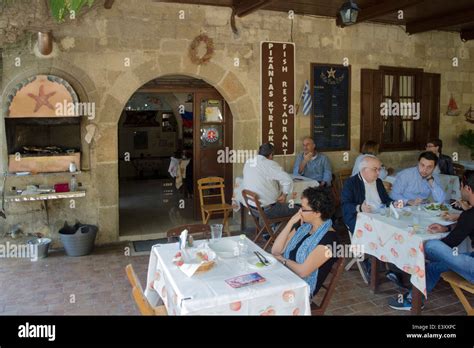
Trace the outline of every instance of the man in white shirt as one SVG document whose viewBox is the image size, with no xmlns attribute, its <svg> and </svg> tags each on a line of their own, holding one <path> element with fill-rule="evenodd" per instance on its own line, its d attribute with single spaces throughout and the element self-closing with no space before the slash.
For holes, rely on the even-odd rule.
<svg viewBox="0 0 474 348">
<path fill-rule="evenodd" d="M 293 191 L 293 182 L 291 176 L 283 170 L 281 166 L 273 160 L 273 145 L 266 143 L 260 146 L 257 157 L 247 160 L 244 166 L 243 175 L 243 188 L 254 192 L 258 194 L 260 203 L 269 219 L 278 217 L 291 216 L 297 213 L 300 207 L 297 204 L 290 208 L 290 204 L 286 202 L 287 196 Z"/>
</svg>

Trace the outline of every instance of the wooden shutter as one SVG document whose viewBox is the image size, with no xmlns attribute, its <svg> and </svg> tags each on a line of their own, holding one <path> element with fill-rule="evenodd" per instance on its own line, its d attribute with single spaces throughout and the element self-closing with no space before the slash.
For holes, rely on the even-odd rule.
<svg viewBox="0 0 474 348">
<path fill-rule="evenodd" d="M 381 73 L 379 70 L 367 69 L 361 69 L 361 109 L 360 113 L 361 117 L 360 136 L 360 149 L 363 143 L 369 140 L 377 141 L 380 145 L 381 141 L 381 126 L 380 105 L 382 101 L 382 88 Z"/>
<path fill-rule="evenodd" d="M 424 149 L 427 141 L 432 138 L 439 138 L 440 112 L 440 74 L 427 73 L 423 73 L 422 84 L 421 114 L 419 135 L 420 133 L 419 144 L 420 149 Z"/>
</svg>

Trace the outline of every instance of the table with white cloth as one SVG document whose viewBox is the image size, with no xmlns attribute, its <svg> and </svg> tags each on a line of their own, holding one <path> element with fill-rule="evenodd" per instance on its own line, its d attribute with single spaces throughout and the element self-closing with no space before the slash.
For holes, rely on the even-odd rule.
<svg viewBox="0 0 474 348">
<path fill-rule="evenodd" d="M 365 253 L 371 255 L 384 262 L 388 262 L 394 264 L 401 270 L 411 275 L 410 281 L 417 290 L 427 298 L 424 246 L 424 242 L 431 239 L 441 239 L 449 233 L 429 233 L 426 228 L 433 223 L 438 223 L 444 225 L 452 224 L 452 222 L 447 222 L 440 217 L 426 211 L 421 207 L 406 207 L 399 210 L 399 219 L 381 214 L 359 213 L 356 220 L 355 231 L 352 238 L 352 244 Z M 371 286 L 374 291 L 376 290 L 376 282 L 371 281 Z M 421 304 L 420 308 L 414 310 L 421 310 Z M 372 275 L 376 272 L 371 271 Z M 419 219 L 415 220 L 414 216 Z"/>
<path fill-rule="evenodd" d="M 457 200 L 461 199 L 460 185 L 460 181 L 458 176 L 451 175 L 439 174 L 440 184 L 443 190 L 446 194 L 446 201 L 449 201 L 451 199 Z M 388 176 L 383 180 L 392 184 L 396 181 L 396 174 L 391 176 Z"/>
<path fill-rule="evenodd" d="M 306 282 L 276 260 L 272 265 L 256 269 L 249 265 L 242 267 L 242 262 L 238 262 L 237 258 L 218 258 L 215 265 L 209 271 L 195 274 L 190 278 L 173 263 L 173 259 L 178 250 L 178 243 L 158 244 L 152 247 L 149 263 L 145 295 L 152 305 L 156 304 L 159 297 L 163 300 L 169 315 L 310 315 L 310 288 Z M 264 282 L 245 286 L 240 288 L 232 288 L 224 281 L 230 278 L 255 272 L 266 278 Z M 258 251 L 267 257 L 272 257 L 247 238 L 246 242 L 249 247 L 248 256 L 252 256 L 254 251 Z M 238 242 L 240 236 L 227 237 Z M 196 246 L 207 241 L 195 241 Z"/>
<path fill-rule="evenodd" d="M 474 170 L 474 161 L 459 161 L 458 163 L 462 165 L 463 165 L 466 170 Z"/>
<path fill-rule="evenodd" d="M 301 196 L 304 190 L 309 187 L 318 187 L 319 185 L 318 181 L 308 178 L 300 176 L 296 176 L 292 174 L 290 174 L 293 180 L 293 189 L 291 193 L 287 197 L 287 202 L 295 204 L 301 204 Z M 232 200 L 232 204 L 234 212 L 241 210 L 241 229 L 244 230 L 245 228 L 245 210 L 246 206 L 242 195 L 243 187 L 243 177 L 236 177 L 234 185 L 234 188 Z"/>
</svg>

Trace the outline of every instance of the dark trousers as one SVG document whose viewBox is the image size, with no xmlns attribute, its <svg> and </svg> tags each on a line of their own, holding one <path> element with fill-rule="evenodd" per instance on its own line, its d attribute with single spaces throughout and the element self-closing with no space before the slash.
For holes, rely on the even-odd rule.
<svg viewBox="0 0 474 348">
<path fill-rule="evenodd" d="M 265 206 L 264 210 L 268 218 L 274 218 L 290 216 L 290 217 L 294 215 L 298 212 L 301 207 L 300 205 L 296 205 L 295 204 L 293 208 L 290 208 L 288 203 L 280 203 L 278 202 L 274 204 L 266 207 Z"/>
</svg>

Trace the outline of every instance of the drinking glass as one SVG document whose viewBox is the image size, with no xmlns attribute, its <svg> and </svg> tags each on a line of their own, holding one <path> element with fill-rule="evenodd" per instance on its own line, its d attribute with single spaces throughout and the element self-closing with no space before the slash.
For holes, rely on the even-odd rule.
<svg viewBox="0 0 474 348">
<path fill-rule="evenodd" d="M 214 224 L 212 225 L 211 226 L 211 239 L 220 239 L 222 236 L 223 225 L 221 224 Z"/>
<path fill-rule="evenodd" d="M 414 230 L 417 231 L 419 229 L 420 225 L 420 216 L 418 214 L 414 213 L 413 214 L 412 218 L 413 226 Z"/>
<path fill-rule="evenodd" d="M 239 240 L 238 243 L 238 263 L 240 271 L 247 271 L 247 255 L 249 246 L 248 245 L 245 235 L 241 235 Z"/>
</svg>

